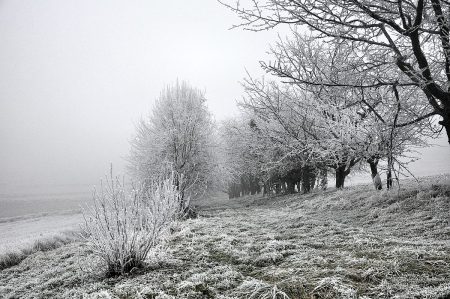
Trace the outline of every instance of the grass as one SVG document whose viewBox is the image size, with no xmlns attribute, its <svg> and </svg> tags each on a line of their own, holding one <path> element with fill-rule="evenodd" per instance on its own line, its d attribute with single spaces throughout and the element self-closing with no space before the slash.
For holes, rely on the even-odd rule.
<svg viewBox="0 0 450 299">
<path fill-rule="evenodd" d="M 4 254 L 0 254 L 0 270 L 2 270 L 15 266 L 19 264 L 25 259 L 29 256 L 37 252 L 43 252 L 53 250 L 76 240 L 80 240 L 79 233 L 70 231 L 49 238 L 37 240 L 30 246 L 17 251 L 9 252 Z"/>
<path fill-rule="evenodd" d="M 0 271 L 0 298 L 231 298 L 302 298 L 307 299 L 343 298 L 347 299 L 358 298 L 450 298 L 450 176 L 428 178 L 420 185 L 411 182 L 402 186 L 402 190 L 375 191 L 369 186 L 359 186 L 337 191 L 332 190 L 304 195 L 292 195 L 273 198 L 248 197 L 232 200 L 218 198 L 196 203 L 199 207 L 199 217 L 179 223 L 173 228 L 173 233 L 163 246 L 167 250 L 155 250 L 147 261 L 147 267 L 122 277 L 105 278 L 93 255 L 82 242 L 74 242 L 50 251 L 39 251 L 32 254 L 16 266 Z"/>
</svg>

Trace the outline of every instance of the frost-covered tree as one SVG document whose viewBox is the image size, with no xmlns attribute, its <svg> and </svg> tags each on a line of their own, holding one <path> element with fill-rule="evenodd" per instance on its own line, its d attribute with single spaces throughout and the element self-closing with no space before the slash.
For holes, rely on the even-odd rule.
<svg viewBox="0 0 450 299">
<path fill-rule="evenodd" d="M 329 167 L 336 170 L 337 188 L 343 187 L 344 180 L 351 168 L 361 160 L 361 146 L 362 142 L 357 130 L 351 124 L 353 120 L 349 113 L 343 113 L 338 106 L 334 105 L 334 100 L 327 101 L 330 95 L 323 97 L 306 92 L 294 85 L 285 85 L 272 81 L 250 79 L 245 82 L 246 92 L 242 105 L 246 109 L 255 114 L 259 129 L 271 140 L 279 150 L 272 165 L 278 165 L 279 171 L 288 172 L 306 167 L 313 168 L 320 168 Z M 355 111 L 352 116 L 358 116 Z"/>
<path fill-rule="evenodd" d="M 352 90 L 321 87 L 304 88 L 300 85 L 288 85 L 273 81 L 257 80 L 250 78 L 246 80 L 246 95 L 241 104 L 244 109 L 252 113 L 262 139 L 267 139 L 264 149 L 267 154 L 271 147 L 276 154 L 274 160 L 266 159 L 266 165 L 270 165 L 282 172 L 287 172 L 304 167 L 320 168 L 327 167 L 336 170 L 336 188 L 343 187 L 346 177 L 354 166 L 364 161 L 370 164 L 373 178 L 377 175 L 377 164 L 382 159 L 399 162 L 399 158 L 404 157 L 411 146 L 423 145 L 422 137 L 425 126 L 417 124 L 407 127 L 399 127 L 395 126 L 402 117 L 401 107 L 397 104 L 400 97 L 396 88 L 397 94 L 386 88 L 377 90 L 378 102 Z M 401 97 L 408 98 L 412 96 L 402 89 Z M 375 106 L 377 111 L 371 111 Z"/>
<path fill-rule="evenodd" d="M 339 113 L 352 113 L 352 127 L 357 124 L 359 129 L 364 131 L 365 139 L 368 143 L 362 158 L 369 163 L 373 179 L 377 174 L 377 164 L 380 159 L 385 158 L 399 162 L 398 158 L 404 155 L 411 146 L 426 145 L 421 139 L 425 136 L 435 136 L 437 131 L 432 124 L 432 119 L 422 118 L 421 115 L 428 115 L 432 112 L 429 105 L 424 101 L 422 92 L 417 93 L 416 86 L 403 85 L 396 81 L 389 85 L 387 80 L 382 84 L 371 87 L 360 88 L 348 85 L 352 82 L 362 82 L 368 78 L 379 78 L 380 74 L 374 68 L 360 69 L 365 63 L 366 58 L 363 53 L 358 53 L 344 40 L 336 40 L 332 43 L 323 43 L 313 36 L 306 36 L 293 31 L 293 37 L 284 41 L 280 40 L 271 50 L 275 61 L 268 63 L 263 63 L 263 68 L 277 76 L 283 78 L 305 90 L 316 95 L 329 95 L 327 101 L 332 100 L 331 106 L 339 107 Z M 383 78 L 392 77 L 392 70 L 387 68 Z"/>
<path fill-rule="evenodd" d="M 360 58 L 356 65 L 349 64 L 355 76 L 351 78 L 325 78 L 321 85 L 334 86 L 343 86 L 360 89 L 384 86 L 391 86 L 395 83 L 399 86 L 411 86 L 422 91 L 421 102 L 429 105 L 429 111 L 424 111 L 421 104 L 404 124 L 413 123 L 437 114 L 442 118 L 438 123 L 445 128 L 450 143 L 450 39 L 449 35 L 450 23 L 448 16 L 450 12 L 450 5 L 447 1 L 435 0 L 421 0 L 415 1 L 399 0 L 395 1 L 383 0 L 294 0 L 233 1 L 221 1 L 242 18 L 242 26 L 256 31 L 274 27 L 280 24 L 287 24 L 309 29 L 317 39 L 325 43 L 334 43 L 345 42 L 352 50 L 352 56 Z M 408 103 L 400 99 L 401 106 L 407 109 Z M 372 75 L 366 76 L 369 71 Z"/>
<path fill-rule="evenodd" d="M 236 117 L 230 118 L 222 122 L 220 128 L 219 132 L 221 148 L 221 165 L 222 173 L 221 180 L 226 184 L 225 189 L 231 198 L 238 197 L 242 195 L 260 193 L 260 184 L 264 179 L 262 175 L 262 166 L 261 147 L 264 146 L 258 137 L 251 119 L 245 115 L 242 114 Z"/>
<path fill-rule="evenodd" d="M 435 134 L 430 119 L 421 119 L 418 114 L 427 114 L 430 109 L 417 94 L 413 86 L 400 86 L 398 82 L 367 88 L 358 88 L 348 85 L 349 82 L 357 82 L 365 77 L 376 76 L 372 70 L 355 71 L 365 58 L 354 54 L 354 50 L 343 40 L 332 43 L 324 43 L 311 36 L 306 36 L 292 30 L 293 37 L 278 42 L 271 50 L 273 61 L 261 65 L 266 71 L 279 78 L 278 83 L 249 79 L 246 83 L 247 94 L 244 105 L 262 118 L 267 120 L 267 115 L 272 115 L 272 121 L 279 123 L 278 131 L 285 131 L 285 135 L 297 140 L 294 148 L 301 149 L 302 154 L 309 153 L 309 160 L 320 161 L 336 171 L 336 187 L 342 187 L 346 177 L 357 163 L 365 161 L 369 164 L 373 179 L 378 175 L 378 162 L 382 159 L 398 162 L 411 145 L 423 145 L 421 137 Z M 288 87 L 280 87 L 288 82 Z M 417 119 L 411 122 L 410 118 Z M 395 109 L 400 105 L 401 109 Z M 303 132 L 304 136 L 298 133 Z"/>
<path fill-rule="evenodd" d="M 214 166 L 213 151 L 214 144 L 213 135 L 213 120 L 206 104 L 206 99 L 203 92 L 190 86 L 186 82 L 176 83 L 165 88 L 157 99 L 149 116 L 139 121 L 136 127 L 136 135 L 131 142 L 130 167 L 131 173 L 140 181 L 155 179 L 173 171 L 176 175 L 174 182 L 181 194 L 183 209 L 187 209 L 189 205 L 189 199 L 199 195 L 206 190 L 210 182 Z"/>
</svg>

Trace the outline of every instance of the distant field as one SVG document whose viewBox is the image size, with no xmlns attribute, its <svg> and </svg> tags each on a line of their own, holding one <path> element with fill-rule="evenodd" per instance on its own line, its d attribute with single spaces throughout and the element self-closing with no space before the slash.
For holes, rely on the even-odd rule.
<svg viewBox="0 0 450 299">
<path fill-rule="evenodd" d="M 0 185 L 0 254 L 3 253 L 23 248 L 31 244 L 37 240 L 51 237 L 65 231 L 69 231 L 78 229 L 82 219 L 80 207 L 90 202 L 92 193 L 92 186 L 84 185 L 29 186 L 21 185 L 23 186 Z"/>
<path fill-rule="evenodd" d="M 87 185 L 67 185 L 45 186 L 28 186 L 24 185 L 20 186 L 4 185 L 0 185 L 0 223 L 4 218 L 17 217 L 40 214 L 51 214 L 72 211 L 79 211 L 81 205 L 85 204 L 91 199 L 92 189 L 94 187 Z"/>
<path fill-rule="evenodd" d="M 74 213 L 72 214 L 67 214 L 43 216 L 31 218 L 25 218 L 18 220 L 7 222 L 0 222 L 0 254 L 9 252 L 13 252 L 28 247 L 38 240 L 50 238 L 64 232 L 78 230 L 83 219 L 81 213 Z"/>
</svg>

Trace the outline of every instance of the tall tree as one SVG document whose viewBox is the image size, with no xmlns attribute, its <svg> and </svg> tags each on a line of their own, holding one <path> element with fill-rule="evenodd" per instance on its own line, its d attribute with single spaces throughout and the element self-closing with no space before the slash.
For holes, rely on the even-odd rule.
<svg viewBox="0 0 450 299">
<path fill-rule="evenodd" d="M 138 180 L 143 181 L 164 175 L 167 171 L 176 173 L 175 184 L 180 192 L 183 199 L 183 209 L 187 209 L 189 205 L 189 199 L 200 194 L 205 190 L 210 182 L 214 166 L 213 151 L 213 121 L 210 113 L 207 108 L 203 92 L 190 86 L 186 82 L 176 83 L 165 88 L 157 99 L 149 116 L 139 121 L 136 127 L 136 136 L 131 142 L 131 153 L 129 159 L 129 168 L 131 172 Z"/>
</svg>

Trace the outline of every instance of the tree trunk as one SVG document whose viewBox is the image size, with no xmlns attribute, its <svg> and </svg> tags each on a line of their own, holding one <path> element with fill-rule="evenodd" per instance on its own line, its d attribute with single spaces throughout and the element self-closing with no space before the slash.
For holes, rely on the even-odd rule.
<svg viewBox="0 0 450 299">
<path fill-rule="evenodd" d="M 447 113 L 444 112 L 443 120 L 439 121 L 439 124 L 443 126 L 445 128 L 448 140 L 449 145 L 450 143 L 450 106 L 445 110 L 448 110 Z M 446 113 L 446 117 L 445 115 Z"/>
<path fill-rule="evenodd" d="M 392 175 L 393 159 L 391 155 L 388 158 L 388 162 L 387 179 L 387 188 L 388 190 L 392 188 L 393 182 Z"/>
<path fill-rule="evenodd" d="M 345 165 L 343 166 L 339 166 L 341 167 L 336 168 L 336 188 L 339 189 L 344 187 L 345 177 Z"/>
<path fill-rule="evenodd" d="M 377 166 L 379 161 L 378 158 L 373 157 L 367 160 L 368 164 L 369 163 L 371 171 L 371 175 L 374 186 L 376 190 L 382 190 L 382 185 L 380 177 L 377 170 Z"/>
<path fill-rule="evenodd" d="M 315 188 L 316 184 L 317 173 L 317 169 L 312 167 L 308 168 L 310 169 L 310 190 L 313 190 Z"/>
<path fill-rule="evenodd" d="M 346 164 L 340 164 L 336 169 L 336 187 L 337 189 L 344 188 L 345 179 L 348 174 L 350 173 L 350 169 L 346 169 Z"/>
<path fill-rule="evenodd" d="M 311 169 L 309 166 L 305 166 L 303 167 L 302 176 L 302 193 L 309 193 L 311 189 Z"/>
<path fill-rule="evenodd" d="M 322 190 L 326 190 L 327 188 L 328 183 L 327 176 L 327 168 L 323 167 L 325 168 L 321 168 L 319 172 L 319 188 Z"/>
<path fill-rule="evenodd" d="M 269 194 L 269 183 L 267 180 L 264 184 L 263 191 L 263 196 L 265 196 Z"/>
<path fill-rule="evenodd" d="M 370 167 L 372 180 L 377 174 L 379 172 L 377 171 L 377 167 L 378 161 L 373 159 L 369 159 L 368 162 Z"/>
<path fill-rule="evenodd" d="M 241 185 L 236 183 L 234 186 L 234 187 L 235 196 L 233 197 L 237 198 L 241 196 Z"/>
</svg>

